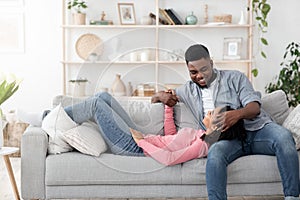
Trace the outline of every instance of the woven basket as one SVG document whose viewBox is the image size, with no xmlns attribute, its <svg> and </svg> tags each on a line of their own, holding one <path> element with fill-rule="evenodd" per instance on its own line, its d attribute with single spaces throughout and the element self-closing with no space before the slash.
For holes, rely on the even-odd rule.
<svg viewBox="0 0 300 200">
<path fill-rule="evenodd" d="M 22 135 L 28 126 L 29 124 L 17 122 L 13 122 L 15 123 L 7 123 L 7 124 L 3 131 L 4 142 L 4 146 L 15 147 L 16 147 L 20 148 L 21 144 L 21 139 Z M 18 152 L 11 154 L 10 157 L 20 157 L 21 155 L 21 151 L 18 151 Z"/>
<path fill-rule="evenodd" d="M 88 33 L 90 34 L 85 34 L 80 36 L 77 41 L 76 44 L 76 52 L 81 59 L 87 60 L 89 56 L 91 53 L 95 53 L 97 56 L 101 55 L 103 50 L 102 41 L 97 35 Z"/>
</svg>

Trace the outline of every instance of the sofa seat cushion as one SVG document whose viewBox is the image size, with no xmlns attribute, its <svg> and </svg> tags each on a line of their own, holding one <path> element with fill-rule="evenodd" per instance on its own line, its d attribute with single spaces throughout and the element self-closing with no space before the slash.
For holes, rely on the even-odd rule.
<svg viewBox="0 0 300 200">
<path fill-rule="evenodd" d="M 148 157 L 142 157 L 122 156 L 105 153 L 97 157 L 87 155 L 77 152 L 69 152 L 64 154 L 54 155 L 48 155 L 46 159 L 46 185 L 79 185 L 104 184 L 104 185 L 113 184 L 181 184 L 181 165 L 178 165 L 170 167 L 166 167 L 163 165 Z"/>
<path fill-rule="evenodd" d="M 263 183 L 281 182 L 279 171 L 277 165 L 277 161 L 275 156 L 261 155 L 249 155 L 251 156 L 246 156 L 239 158 L 233 162 L 228 166 L 228 183 L 230 184 L 239 183 L 237 184 L 248 183 L 260 183 L 265 182 Z M 196 159 L 185 163 L 183 163 L 182 172 L 182 184 L 206 184 L 205 175 L 206 159 Z M 299 163 L 300 161 L 300 151 L 298 151 Z"/>
</svg>

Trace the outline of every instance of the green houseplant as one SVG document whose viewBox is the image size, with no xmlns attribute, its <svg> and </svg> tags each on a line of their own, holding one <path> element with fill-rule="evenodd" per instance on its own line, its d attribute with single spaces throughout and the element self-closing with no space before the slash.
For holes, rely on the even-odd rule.
<svg viewBox="0 0 300 200">
<path fill-rule="evenodd" d="M 269 93 L 276 90 L 280 89 L 284 91 L 286 94 L 288 99 L 289 105 L 294 107 L 300 103 L 300 73 L 299 69 L 300 65 L 300 44 L 295 42 L 291 42 L 286 48 L 286 51 L 283 57 L 285 59 L 284 60 L 280 65 L 284 67 L 281 69 L 279 74 L 275 83 L 269 83 L 266 87 L 266 92 Z"/>
<path fill-rule="evenodd" d="M 2 103 L 3 103 L 9 98 L 18 90 L 21 80 L 18 80 L 15 75 L 11 74 L 6 75 L 2 72 L 0 70 L 0 121 L 2 118 L 2 112 L 1 107 Z"/>
<path fill-rule="evenodd" d="M 19 87 L 21 80 L 18 80 L 15 75 L 11 74 L 6 75 L 2 72 L 0 70 L 0 150 L 3 145 L 3 124 L 2 119 L 3 121 L 3 115 L 1 107 L 1 105 L 17 91 Z"/>
<path fill-rule="evenodd" d="M 271 9 L 271 5 L 266 1 L 268 0 L 252 0 L 252 10 L 254 14 L 256 22 L 257 22 L 259 34 L 259 39 L 262 46 L 266 46 L 268 45 L 268 41 L 264 36 L 264 35 L 267 31 L 268 26 L 267 17 Z M 255 67 L 252 71 L 252 73 L 254 76 L 255 78 L 258 74 L 258 70 Z M 267 57 L 265 52 L 261 49 L 260 52 L 261 56 L 266 59 Z"/>
<path fill-rule="evenodd" d="M 84 25 L 86 20 L 86 14 L 84 12 L 85 9 L 88 8 L 86 1 L 82 0 L 70 0 L 67 7 L 69 10 L 73 10 L 75 12 L 72 14 L 73 20 L 73 24 L 78 25 Z"/>
</svg>

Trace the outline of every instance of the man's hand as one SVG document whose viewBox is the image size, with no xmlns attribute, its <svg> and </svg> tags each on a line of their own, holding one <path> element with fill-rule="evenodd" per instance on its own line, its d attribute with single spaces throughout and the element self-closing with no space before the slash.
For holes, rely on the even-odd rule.
<svg viewBox="0 0 300 200">
<path fill-rule="evenodd" d="M 217 129 L 217 130 L 221 130 L 221 132 L 223 132 L 227 130 L 231 127 L 236 123 L 237 123 L 239 119 L 241 119 L 240 113 L 239 110 L 229 110 L 231 111 L 226 111 L 222 113 L 217 114 L 215 118 L 217 119 L 215 119 L 217 123 L 215 125 Z"/>
<path fill-rule="evenodd" d="M 174 90 L 168 90 L 166 91 L 160 91 L 155 94 L 152 98 L 151 101 L 152 103 L 156 103 L 160 102 L 171 107 L 173 107 L 179 100 L 178 95 L 177 97 Z"/>
<path fill-rule="evenodd" d="M 223 132 L 227 130 L 231 127 L 241 119 L 251 119 L 257 116 L 260 112 L 260 107 L 258 103 L 256 102 L 252 102 L 248 104 L 243 108 L 235 110 L 232 110 L 224 112 L 214 112 L 219 109 L 217 107 L 214 111 L 212 122 L 213 129 L 221 130 L 221 132 Z"/>
</svg>

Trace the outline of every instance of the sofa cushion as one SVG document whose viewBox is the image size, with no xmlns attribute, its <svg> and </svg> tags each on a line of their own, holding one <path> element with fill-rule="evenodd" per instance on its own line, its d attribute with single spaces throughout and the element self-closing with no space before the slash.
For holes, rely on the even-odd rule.
<svg viewBox="0 0 300 200">
<path fill-rule="evenodd" d="M 187 107 L 184 103 L 179 102 L 179 103 L 176 104 L 174 108 L 174 120 L 177 128 L 180 129 L 186 127 L 197 129 L 200 129 L 199 124 L 196 119 L 193 115 L 191 111 Z"/>
<path fill-rule="evenodd" d="M 63 133 L 63 137 L 65 138 L 66 142 L 74 148 L 82 153 L 95 156 L 99 156 L 99 155 L 107 150 L 107 147 L 105 142 L 101 135 L 101 134 L 98 127 L 96 123 L 90 122 L 85 122 L 80 125 L 73 128 Z"/>
<path fill-rule="evenodd" d="M 277 165 L 276 156 L 260 155 L 251 155 L 249 156 L 244 156 L 236 160 L 229 165 L 227 170 L 228 172 L 228 184 L 232 184 L 236 183 L 240 184 L 245 183 L 259 183 L 263 182 L 267 183 L 276 182 L 281 182 L 279 171 Z M 182 172 L 182 180 L 183 184 L 206 184 L 205 176 L 206 164 L 206 159 L 195 159 L 188 162 L 183 163 Z M 300 152 L 298 152 L 298 156 L 300 156 Z"/>
<path fill-rule="evenodd" d="M 292 110 L 292 112 L 291 112 L 283 123 L 283 127 L 287 128 L 288 129 L 292 132 L 293 137 L 296 143 L 296 147 L 298 151 L 300 148 L 300 105 L 297 106 L 297 107 Z"/>
<path fill-rule="evenodd" d="M 140 131 L 141 131 L 146 134 L 161 134 L 163 133 L 163 129 L 164 123 L 163 125 L 164 117 L 164 105 L 161 103 L 154 103 L 156 104 L 151 103 L 151 98 L 145 97 L 147 98 L 143 98 L 137 97 L 138 98 L 119 97 L 115 97 L 124 109 L 129 115 Z"/>
<path fill-rule="evenodd" d="M 89 156 L 74 151 L 62 154 L 46 156 L 46 185 L 84 185 L 101 184 L 105 185 L 116 184 L 120 185 L 125 184 L 125 185 L 132 184 L 141 184 L 145 185 L 150 184 L 181 184 L 181 165 L 177 165 L 169 167 L 166 167 L 153 159 L 148 157 L 123 156 L 106 153 L 101 154 L 99 157 Z"/>
<path fill-rule="evenodd" d="M 61 153 L 66 152 L 73 150 L 73 148 L 68 144 L 63 136 L 63 133 L 68 130 L 73 128 L 78 125 L 67 115 L 67 114 L 64 110 L 60 103 L 59 105 L 50 112 L 43 120 L 42 124 L 42 128 L 49 136 L 49 140 L 48 153 L 53 154 Z"/>
<path fill-rule="evenodd" d="M 274 121 L 281 125 L 283 125 L 282 124 L 289 114 L 289 107 L 285 92 L 281 90 L 277 90 L 273 92 L 265 95 L 266 96 L 262 97 L 262 107 L 271 117 Z"/>
</svg>

